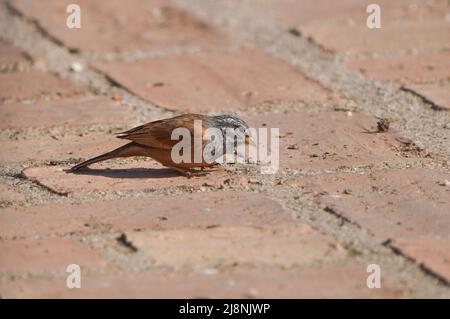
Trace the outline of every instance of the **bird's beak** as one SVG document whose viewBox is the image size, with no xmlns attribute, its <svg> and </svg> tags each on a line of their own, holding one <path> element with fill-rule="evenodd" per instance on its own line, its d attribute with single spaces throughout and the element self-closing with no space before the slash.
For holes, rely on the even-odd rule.
<svg viewBox="0 0 450 319">
<path fill-rule="evenodd" d="M 249 145 L 256 146 L 256 145 L 252 137 L 250 136 L 246 136 L 245 139 L 245 144 Z"/>
</svg>

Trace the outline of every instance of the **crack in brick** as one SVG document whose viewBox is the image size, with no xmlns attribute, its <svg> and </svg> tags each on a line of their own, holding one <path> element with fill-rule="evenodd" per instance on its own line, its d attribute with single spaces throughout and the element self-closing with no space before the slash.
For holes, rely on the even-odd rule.
<svg viewBox="0 0 450 319">
<path fill-rule="evenodd" d="M 447 111 L 448 109 L 444 107 L 437 104 L 425 96 L 417 92 L 413 89 L 403 86 L 401 86 L 400 89 L 402 91 L 410 93 L 418 97 L 425 103 L 429 105 L 430 105 L 431 109 L 435 110 L 436 111 Z"/>
<path fill-rule="evenodd" d="M 130 240 L 129 241 L 126 234 L 125 233 L 121 233 L 116 239 L 119 244 L 120 244 L 128 250 L 133 253 L 135 253 L 139 250 L 138 249 Z"/>
<path fill-rule="evenodd" d="M 60 196 L 67 197 L 69 194 L 69 192 L 59 191 L 45 185 L 38 180 L 37 179 L 29 178 L 22 173 L 20 173 L 20 179 L 22 179 L 30 182 L 36 185 L 42 189 L 52 194 L 58 195 Z"/>
<path fill-rule="evenodd" d="M 334 216 L 340 220 L 341 221 L 340 226 L 342 226 L 346 223 L 348 223 L 354 225 L 358 228 L 361 228 L 361 226 L 355 222 L 344 216 L 337 211 L 338 210 L 329 206 L 326 206 L 323 210 L 328 213 Z"/>
<path fill-rule="evenodd" d="M 392 245 L 392 241 L 393 240 L 389 239 L 382 243 L 383 246 L 388 248 L 395 254 L 402 257 L 419 266 L 423 273 L 438 281 L 439 283 L 448 287 L 450 287 L 450 281 L 446 278 L 442 276 L 428 267 L 423 263 L 418 262 L 416 259 L 406 254 L 399 248 Z"/>
<path fill-rule="evenodd" d="M 9 1 L 8 0 L 5 4 L 6 8 L 12 15 L 20 18 L 23 20 L 33 24 L 39 33 L 44 37 L 48 39 L 56 45 L 62 48 L 65 48 L 64 43 L 55 37 L 50 34 L 36 19 L 30 19 L 24 15 L 21 11 L 14 7 L 14 5 Z M 69 50 L 70 53 L 74 53 L 76 52 L 72 52 Z"/>
</svg>

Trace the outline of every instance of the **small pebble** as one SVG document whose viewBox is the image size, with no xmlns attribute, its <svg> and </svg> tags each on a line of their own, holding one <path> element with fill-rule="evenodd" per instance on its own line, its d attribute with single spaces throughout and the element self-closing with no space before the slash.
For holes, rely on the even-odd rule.
<svg viewBox="0 0 450 319">
<path fill-rule="evenodd" d="M 70 70 L 74 72 L 78 72 L 76 73 L 82 72 L 84 68 L 82 64 L 78 62 L 73 62 L 70 67 Z"/>
<path fill-rule="evenodd" d="M 247 291 L 246 296 L 248 298 L 257 298 L 259 295 L 259 291 L 257 290 L 258 289 L 252 288 Z"/>
<path fill-rule="evenodd" d="M 438 183 L 440 186 L 450 186 L 450 181 L 446 180 L 443 181 Z"/>
<path fill-rule="evenodd" d="M 377 131 L 380 132 L 387 132 L 389 130 L 390 122 L 388 119 L 382 118 L 384 119 L 380 119 L 377 123 Z"/>
<path fill-rule="evenodd" d="M 297 37 L 301 37 L 301 33 L 298 29 L 294 28 L 292 28 L 287 31 L 292 35 Z"/>
<path fill-rule="evenodd" d="M 204 268 L 206 269 L 201 269 L 199 272 L 206 275 L 214 275 L 219 273 L 219 271 L 217 269 L 213 268 Z"/>
</svg>

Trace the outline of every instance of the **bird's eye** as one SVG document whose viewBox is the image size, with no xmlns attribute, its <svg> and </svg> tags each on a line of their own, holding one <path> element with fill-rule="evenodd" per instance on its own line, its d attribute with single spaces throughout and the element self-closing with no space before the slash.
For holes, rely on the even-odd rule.
<svg viewBox="0 0 450 319">
<path fill-rule="evenodd" d="M 255 145 L 255 143 L 251 136 L 250 135 L 246 135 L 245 138 L 245 144 L 250 145 Z"/>
</svg>

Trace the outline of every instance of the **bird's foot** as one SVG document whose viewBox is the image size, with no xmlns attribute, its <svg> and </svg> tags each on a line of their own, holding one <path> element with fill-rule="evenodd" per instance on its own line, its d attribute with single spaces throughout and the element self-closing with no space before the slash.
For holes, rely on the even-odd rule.
<svg viewBox="0 0 450 319">
<path fill-rule="evenodd" d="M 182 175 L 188 178 L 196 177 L 200 176 L 204 176 L 208 174 L 207 173 L 202 171 L 196 171 L 188 169 L 182 169 L 173 167 L 171 168 L 177 171 Z"/>
</svg>

